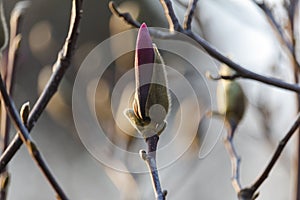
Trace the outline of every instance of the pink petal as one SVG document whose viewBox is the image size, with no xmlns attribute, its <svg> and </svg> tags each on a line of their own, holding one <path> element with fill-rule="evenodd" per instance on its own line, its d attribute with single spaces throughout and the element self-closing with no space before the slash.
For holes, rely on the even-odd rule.
<svg viewBox="0 0 300 200">
<path fill-rule="evenodd" d="M 153 68 L 153 64 L 155 56 L 154 50 L 152 44 L 152 40 L 148 29 L 145 23 L 143 23 L 140 28 L 138 33 L 136 46 L 135 59 L 135 70 L 136 86 L 136 90 L 139 104 L 138 107 L 138 116 L 143 119 L 146 117 L 145 114 L 145 107 L 149 92 L 150 85 L 152 78 Z"/>
</svg>

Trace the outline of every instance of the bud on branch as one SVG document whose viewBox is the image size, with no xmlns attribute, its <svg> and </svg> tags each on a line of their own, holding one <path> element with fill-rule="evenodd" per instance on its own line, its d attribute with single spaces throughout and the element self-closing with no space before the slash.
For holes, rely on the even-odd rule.
<svg viewBox="0 0 300 200">
<path fill-rule="evenodd" d="M 131 104 L 131 109 L 125 110 L 125 114 L 135 128 L 146 138 L 150 137 L 156 134 L 160 134 L 164 129 L 166 124 L 165 119 L 169 111 L 170 103 L 169 93 L 167 85 L 167 80 L 164 62 L 155 44 L 153 44 L 147 27 L 144 22 L 140 27 L 137 39 L 135 57 L 135 77 L 136 85 L 134 98 Z"/>
<path fill-rule="evenodd" d="M 236 128 L 241 120 L 244 114 L 246 107 L 247 101 L 243 90 L 239 83 L 234 80 L 225 80 L 221 79 L 219 83 L 217 90 L 218 104 L 219 113 L 225 116 L 225 122 L 230 129 L 229 136 L 228 134 L 229 139 L 232 139 L 234 133 Z M 225 76 L 232 76 L 233 74 L 233 70 L 232 70 L 226 65 L 222 65 L 220 71 L 220 75 Z"/>
</svg>

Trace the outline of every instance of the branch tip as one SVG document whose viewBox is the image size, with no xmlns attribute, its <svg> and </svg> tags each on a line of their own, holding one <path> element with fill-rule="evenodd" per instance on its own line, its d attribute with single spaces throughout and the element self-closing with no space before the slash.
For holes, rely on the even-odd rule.
<svg viewBox="0 0 300 200">
<path fill-rule="evenodd" d="M 140 150 L 139 153 L 140 157 L 144 160 L 147 160 L 147 154 L 145 150 Z"/>
<path fill-rule="evenodd" d="M 189 3 L 186 14 L 184 20 L 184 29 L 187 30 L 191 30 L 191 25 L 195 9 L 196 9 L 198 0 L 190 0 Z"/>
<path fill-rule="evenodd" d="M 110 10 L 112 13 L 112 14 L 121 18 L 128 24 L 133 26 L 137 28 L 139 28 L 141 25 L 138 21 L 134 20 L 130 13 L 126 12 L 121 12 L 118 8 L 115 2 L 114 1 L 110 1 L 108 5 Z"/>
</svg>

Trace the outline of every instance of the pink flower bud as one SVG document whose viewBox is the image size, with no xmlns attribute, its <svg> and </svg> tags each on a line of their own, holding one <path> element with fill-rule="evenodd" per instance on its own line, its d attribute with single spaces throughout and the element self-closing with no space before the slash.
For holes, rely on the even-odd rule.
<svg viewBox="0 0 300 200">
<path fill-rule="evenodd" d="M 148 138 L 156 134 L 160 135 L 166 126 L 166 122 L 165 120 L 170 109 L 170 98 L 167 83 L 167 78 L 163 59 L 156 46 L 153 44 L 146 24 L 142 24 L 139 30 L 136 47 L 135 58 L 135 73 L 136 87 L 133 102 L 131 102 L 131 108 L 125 110 L 124 113 L 134 127 L 142 134 L 144 138 Z"/>
<path fill-rule="evenodd" d="M 149 95 L 150 88 L 150 84 L 152 79 L 153 68 L 155 56 L 151 38 L 147 27 L 145 23 L 143 23 L 140 28 L 138 33 L 136 46 L 135 59 L 135 68 L 136 90 L 136 99 L 139 102 L 134 104 L 134 109 L 136 116 L 143 120 L 149 120 L 146 115 L 146 111 L 145 110 L 147 99 Z"/>
</svg>

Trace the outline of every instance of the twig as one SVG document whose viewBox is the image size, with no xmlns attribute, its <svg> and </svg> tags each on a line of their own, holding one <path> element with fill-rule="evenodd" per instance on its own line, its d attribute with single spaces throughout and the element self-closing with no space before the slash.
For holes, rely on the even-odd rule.
<svg viewBox="0 0 300 200">
<path fill-rule="evenodd" d="M 195 14 L 192 15 L 194 16 L 197 23 L 198 28 L 200 29 L 199 32 L 201 33 L 199 33 L 205 40 L 206 38 L 205 34 L 203 30 L 203 26 L 201 22 L 199 13 L 198 11 L 200 10 L 195 9 Z M 189 5 L 189 4 L 184 2 L 180 0 L 174 0 L 175 4 L 176 2 L 177 4 L 185 9 L 188 9 Z"/>
<path fill-rule="evenodd" d="M 296 23 L 295 25 L 296 9 L 299 3 L 299 0 L 290 0 L 288 4 L 286 0 L 284 3 L 285 3 L 285 7 L 288 14 L 289 22 L 289 26 L 287 26 L 290 35 L 291 41 L 292 47 L 293 45 L 293 50 L 291 53 L 290 58 L 294 72 L 294 79 L 296 84 L 300 83 L 299 82 L 299 73 L 300 65 L 299 60 L 297 60 L 298 49 L 296 47 L 296 40 L 300 38 L 298 36 L 299 32 L 295 29 Z M 298 153 L 296 160 L 296 183 L 295 181 L 296 187 L 296 199 L 300 199 L 300 134 L 300 130 L 298 130 L 299 134 L 298 133 L 297 155 Z M 300 94 L 297 94 L 298 112 L 300 111 Z"/>
<path fill-rule="evenodd" d="M 127 12 L 123 13 L 118 10 L 116 5 L 115 2 L 111 1 L 109 3 L 109 8 L 113 14 L 119 17 L 124 19 L 124 21 L 126 21 L 129 25 L 133 25 L 134 27 L 139 28 L 141 24 L 135 20 L 133 18 L 130 14 L 130 13 Z"/>
<path fill-rule="evenodd" d="M 177 18 L 175 14 L 170 0 L 160 0 L 161 3 L 165 11 L 165 14 L 168 20 L 171 32 L 175 30 L 188 36 L 193 39 L 206 50 L 209 55 L 223 63 L 227 65 L 231 68 L 235 70 L 238 75 L 238 77 L 250 79 L 258 81 L 267 84 L 280 88 L 300 93 L 300 87 L 296 84 L 288 83 L 278 79 L 261 75 L 248 70 L 240 65 L 234 62 L 225 56 L 214 47 L 201 37 L 190 30 L 183 30 L 180 26 Z M 265 180 L 278 159 L 286 144 L 295 131 L 299 127 L 300 121 L 300 115 L 298 118 L 287 134 L 282 140 L 279 144 L 275 153 L 269 164 L 262 175 L 260 177 L 250 188 L 245 188 L 241 190 L 238 194 L 240 199 L 255 199 L 258 195 L 258 193 L 254 193 Z M 238 174 L 237 167 L 235 167 L 235 177 L 237 184 L 236 191 L 241 188 L 238 179 Z M 231 145 L 232 154 L 235 159 L 234 163 L 238 166 L 238 158 L 234 150 Z M 173 32 L 169 37 L 165 36 L 166 39 L 172 38 L 175 36 Z M 153 36 L 157 36 L 159 32 L 154 33 L 150 32 Z M 133 25 L 139 22 L 133 23 L 129 21 L 126 22 Z M 225 78 L 238 78 L 236 77 L 222 77 Z M 118 10 L 116 7 L 114 9 Z M 123 18 L 125 21 L 127 19 Z"/>
<path fill-rule="evenodd" d="M 183 29 L 180 24 L 178 19 L 174 11 L 171 0 L 160 0 L 161 3 L 163 7 L 165 14 L 166 17 L 169 24 L 169 31 L 171 32 L 178 31 L 182 31 Z"/>
<path fill-rule="evenodd" d="M 300 27 L 294 27 L 297 26 L 295 23 L 296 20 L 298 22 L 299 18 L 295 20 L 296 14 L 296 8 L 299 4 L 299 0 L 290 0 L 289 2 L 289 6 L 286 7 L 289 19 L 289 31 L 292 45 L 294 46 L 293 51 L 290 59 L 291 59 L 292 64 L 294 72 L 294 79 L 296 84 L 300 83 L 299 82 L 299 74 L 300 64 L 298 59 L 297 58 L 298 50 L 296 46 L 297 39 L 299 39 L 298 34 L 299 34 L 299 30 L 295 30 Z M 296 187 L 295 186 L 296 192 L 295 190 L 296 196 L 295 194 L 296 199 L 300 199 L 300 131 L 298 128 L 297 154 L 298 154 L 296 158 L 296 179 L 295 183 Z M 298 112 L 300 112 L 300 94 L 297 94 Z M 298 15 L 299 17 L 299 12 Z"/>
<path fill-rule="evenodd" d="M 4 35 L 4 42 L 0 50 L 0 53 L 2 54 L 3 52 L 6 48 L 8 44 L 9 38 L 9 33 L 7 24 L 5 15 L 4 6 L 3 0 L 0 0 L 0 16 L 1 24 L 3 29 Z M 1 60 L 2 58 L 0 56 Z M 0 55 L 1 56 L 3 55 L 1 55 Z"/>
<path fill-rule="evenodd" d="M 1 69 L 4 69 L 4 64 L 3 57 L 4 52 L 7 47 L 9 38 L 9 34 L 6 19 L 4 9 L 3 0 L 0 0 L 0 15 L 1 25 L 3 29 L 3 35 L 4 41 L 2 46 L 0 50 L 0 65 Z M 6 199 L 7 190 L 9 182 L 9 173 L 8 173 L 6 168 L 5 167 L 2 173 L 1 172 L 0 183 L 0 199 L 2 199 L 2 200 Z M 3 137 L 3 148 L 2 148 L 4 151 L 6 145 L 6 141 Z M 5 109 L 2 109 L 5 107 L 2 105 L 0 106 L 2 110 L 1 112 L 1 116 L 3 114 Z M 1 127 L 5 126 L 3 122 L 3 125 L 1 125 Z M 1 135 L 3 135 L 2 132 Z M 1 122 L 2 123 L 2 119 Z"/>
<path fill-rule="evenodd" d="M 8 54 L 7 64 L 4 66 L 2 66 L 3 70 L 3 75 L 2 75 L 7 87 L 7 91 L 9 95 L 11 95 L 13 86 L 15 68 L 15 64 L 17 59 L 19 47 L 21 40 L 20 30 L 21 22 L 24 13 L 26 8 L 29 6 L 28 2 L 23 1 L 18 3 L 17 3 L 15 7 L 12 12 L 10 23 L 10 28 L 11 32 L 10 36 Z M 2 104 L 1 117 L 1 134 L 3 137 L 4 144 L 3 146 L 3 150 L 7 147 L 9 138 L 8 136 L 10 124 L 5 108 L 5 104 Z"/>
<path fill-rule="evenodd" d="M 5 82 L 7 87 L 7 91 L 10 96 L 12 96 L 13 85 L 15 73 L 15 67 L 18 55 L 18 52 L 21 40 L 20 30 L 21 28 L 23 16 L 26 10 L 29 6 L 29 2 L 25 1 L 21 1 L 16 4 L 12 12 L 10 22 L 10 35 L 8 53 L 8 57 L 6 65 L 2 66 L 3 72 L 3 78 Z M 2 102 L 1 107 L 1 134 L 3 143 L 2 144 L 2 152 L 4 152 L 8 145 L 9 141 L 10 124 L 10 120 L 7 111 L 6 111 L 4 102 Z M 1 184 L 0 189 L 0 200 L 5 200 L 7 195 L 8 184 Z M 5 180 L 9 178 L 9 174 L 5 168 L 2 175 L 1 173 L 1 179 Z M 5 18 L 2 19 L 5 20 Z"/>
<path fill-rule="evenodd" d="M 291 25 L 291 30 L 294 31 L 294 26 L 295 24 L 294 25 L 295 18 L 294 20 L 296 13 L 296 9 L 299 3 L 299 0 L 290 0 L 289 5 L 286 7 Z"/>
<path fill-rule="evenodd" d="M 184 24 L 183 26 L 185 30 L 191 30 L 191 25 L 195 9 L 196 9 L 198 0 L 190 0 L 189 3 L 189 7 L 188 5 L 186 16 L 185 14 Z"/>
<path fill-rule="evenodd" d="M 26 9 L 28 8 L 30 4 L 29 1 L 20 1 L 22 2 L 18 2 L 12 12 L 10 23 L 10 36 L 8 54 L 8 58 L 7 65 L 6 70 L 7 68 L 5 75 L 4 80 L 6 84 L 7 90 L 8 93 L 11 94 L 14 80 L 14 75 L 15 63 L 17 59 L 18 53 L 19 48 L 21 40 L 21 36 L 20 31 L 24 14 Z"/>
<path fill-rule="evenodd" d="M 74 52 L 79 30 L 79 23 L 81 18 L 82 12 L 82 4 L 83 0 L 73 0 L 72 6 L 72 10 L 70 20 L 69 31 L 63 47 L 59 54 L 56 62 L 53 66 L 53 72 L 51 76 L 42 93 L 35 104 L 29 115 L 28 121 L 26 125 L 29 132 L 31 131 L 38 119 L 53 96 L 56 92 L 61 81 L 66 71 L 70 65 L 71 59 Z M 0 158 L 0 173 L 3 169 L 15 154 L 22 145 L 22 140 L 17 133 L 14 138 Z"/>
<path fill-rule="evenodd" d="M 226 80 L 234 80 L 241 77 L 239 74 L 227 75 L 222 75 L 214 76 L 209 72 L 207 72 L 206 75 L 206 77 L 212 80 L 216 80 L 214 81 L 223 79 Z"/>
<path fill-rule="evenodd" d="M 266 5 L 264 1 L 262 2 L 258 2 L 255 0 L 252 1 L 257 5 L 257 6 L 263 10 L 266 15 L 266 16 L 269 21 L 271 25 L 273 25 L 274 30 L 278 33 L 279 37 L 279 38 L 285 45 L 289 50 L 291 54 L 294 50 L 294 48 L 290 41 L 287 39 L 285 34 L 284 31 L 280 25 L 276 20 L 273 14 L 271 9 Z"/>
<path fill-rule="evenodd" d="M 232 177 L 231 179 L 233 188 L 234 188 L 237 194 L 239 193 L 242 187 L 240 181 L 239 170 L 240 172 L 240 158 L 237 153 L 233 142 L 233 138 L 226 137 L 226 138 L 224 141 L 225 146 L 227 150 L 231 161 L 232 169 Z"/>
<path fill-rule="evenodd" d="M 146 140 L 148 147 L 148 153 L 147 153 L 143 150 L 140 151 L 140 154 L 142 158 L 146 163 L 148 168 L 151 173 L 150 174 L 154 191 L 155 192 L 155 196 L 157 200 L 165 200 L 166 198 L 167 192 L 165 189 L 164 192 L 161 188 L 159 177 L 157 169 L 156 160 L 156 155 L 157 145 L 159 138 L 159 136 L 158 135 L 154 135 L 146 139 Z"/>
<path fill-rule="evenodd" d="M 270 24 L 272 24 L 276 27 L 273 29 L 277 30 L 278 36 L 279 34 L 279 39 L 283 42 L 289 51 L 288 50 L 288 55 L 291 61 L 294 73 L 294 78 L 295 84 L 299 84 L 299 70 L 300 66 L 297 57 L 296 39 L 298 33 L 296 33 L 294 28 L 295 24 L 294 24 L 296 8 L 299 2 L 299 0 L 289 0 L 288 2 L 284 0 L 284 6 L 286 10 L 289 19 L 288 24 L 283 27 L 285 28 L 283 28 L 277 23 L 271 10 L 266 6 L 264 2 L 259 4 L 258 2 L 257 5 L 264 11 L 270 22 Z M 297 164 L 296 189 L 296 199 L 300 199 L 300 136 L 298 136 L 298 149 Z M 298 113 L 300 110 L 300 96 L 298 92 L 297 97 L 297 101 Z M 289 41 L 287 37 L 286 39 L 286 34 L 285 34 L 283 29 L 286 29 L 289 37 Z"/>
<path fill-rule="evenodd" d="M 52 174 L 45 160 L 44 160 L 37 147 L 31 138 L 27 129 L 20 118 L 14 103 L 7 93 L 4 83 L 1 77 L 0 78 L 0 89 L 2 96 L 2 98 L 6 106 L 6 108 L 12 119 L 16 127 L 19 131 L 20 135 L 20 137 L 25 144 L 30 154 L 33 158 L 53 188 L 57 194 L 58 197 L 63 200 L 67 200 L 68 199 Z"/>
<path fill-rule="evenodd" d="M 214 47 L 210 44 L 204 39 L 198 35 L 189 30 L 184 30 L 179 28 L 177 31 L 181 33 L 190 37 L 206 50 L 208 54 L 217 60 L 227 65 L 234 70 L 239 74 L 241 78 L 251 79 L 254 80 L 270 85 L 283 89 L 300 93 L 300 87 L 296 84 L 288 83 L 276 78 L 264 76 L 251 71 L 234 62 L 226 56 L 225 56 Z M 164 39 L 171 39 L 176 38 L 177 35 L 173 33 L 165 34 L 167 33 L 163 34 L 159 31 L 155 31 L 153 30 L 149 33 L 158 38 L 162 34 Z M 171 9 L 173 7 L 167 7 L 167 9 Z M 169 4 L 163 4 L 166 5 L 170 5 L 170 0 L 169 2 L 168 0 Z M 129 21 L 126 22 L 130 23 Z"/>
<path fill-rule="evenodd" d="M 296 120 L 290 129 L 286 134 L 284 138 L 280 141 L 270 161 L 267 166 L 263 172 L 254 183 L 250 187 L 242 189 L 240 193 L 252 193 L 252 198 L 255 194 L 255 193 L 265 180 L 268 178 L 269 174 L 273 168 L 281 154 L 284 148 L 290 139 L 299 127 L 300 125 L 300 116 L 299 114 Z"/>
<path fill-rule="evenodd" d="M 188 32 L 187 35 L 188 35 L 192 38 L 206 50 L 209 55 L 210 55 L 221 62 L 227 65 L 234 70 L 243 78 L 255 80 L 269 85 L 276 86 L 276 87 L 300 93 L 300 88 L 297 84 L 293 84 L 285 82 L 279 79 L 258 74 L 249 70 L 234 62 L 225 56 L 212 46 L 206 41 L 198 35 L 197 35 L 192 32 Z"/>
</svg>

